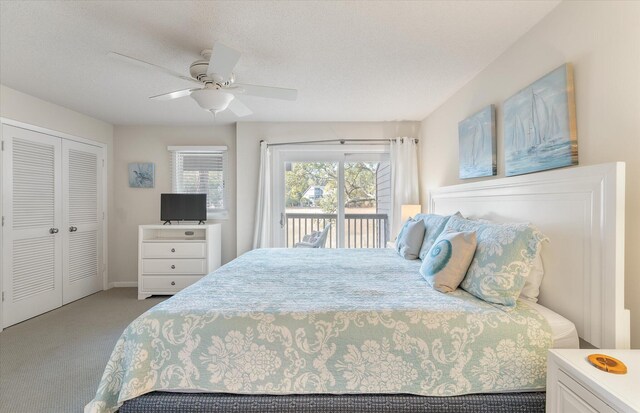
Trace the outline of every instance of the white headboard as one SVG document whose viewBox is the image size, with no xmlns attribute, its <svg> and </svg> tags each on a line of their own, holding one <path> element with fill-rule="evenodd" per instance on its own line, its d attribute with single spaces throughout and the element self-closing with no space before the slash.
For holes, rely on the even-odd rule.
<svg viewBox="0 0 640 413">
<path fill-rule="evenodd" d="M 543 246 L 542 256 L 545 272 L 539 299 L 540 303 L 574 322 L 581 338 L 599 348 L 630 348 L 630 314 L 624 307 L 624 213 L 625 163 L 617 162 L 590 166 L 570 168 L 519 176 L 489 180 L 440 188 L 430 191 L 429 209 L 432 214 L 450 214 L 460 211 L 465 217 L 489 219 L 500 222 L 531 222 L 551 240 Z"/>
</svg>

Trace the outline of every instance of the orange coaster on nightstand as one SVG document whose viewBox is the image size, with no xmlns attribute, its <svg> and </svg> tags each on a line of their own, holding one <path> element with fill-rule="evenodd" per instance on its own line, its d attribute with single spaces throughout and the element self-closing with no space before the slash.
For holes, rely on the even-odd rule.
<svg viewBox="0 0 640 413">
<path fill-rule="evenodd" d="M 597 368 L 606 372 L 617 374 L 627 374 L 627 368 L 625 364 L 619 360 L 610 356 L 602 354 L 590 354 L 587 358 L 590 363 Z"/>
</svg>

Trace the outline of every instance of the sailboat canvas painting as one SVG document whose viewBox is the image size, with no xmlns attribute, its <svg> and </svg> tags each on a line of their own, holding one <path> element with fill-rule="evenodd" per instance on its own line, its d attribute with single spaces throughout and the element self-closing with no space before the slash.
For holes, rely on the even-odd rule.
<svg viewBox="0 0 640 413">
<path fill-rule="evenodd" d="M 490 105 L 462 121 L 458 123 L 459 141 L 459 177 L 463 179 L 497 175 L 496 146 L 495 111 L 494 105 Z"/>
<path fill-rule="evenodd" d="M 578 164 L 578 153 L 575 112 L 575 104 L 572 68 L 570 64 L 565 64 L 546 75 L 504 102 L 504 134 L 505 176 L 512 176 Z"/>
</svg>

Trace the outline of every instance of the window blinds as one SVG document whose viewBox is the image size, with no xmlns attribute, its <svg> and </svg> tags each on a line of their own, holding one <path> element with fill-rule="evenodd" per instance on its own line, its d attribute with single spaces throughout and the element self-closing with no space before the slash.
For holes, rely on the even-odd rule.
<svg viewBox="0 0 640 413">
<path fill-rule="evenodd" d="M 186 150 L 173 150 L 171 158 L 172 163 L 171 167 L 172 171 L 172 189 L 174 193 L 207 193 L 207 207 L 209 212 L 213 212 L 225 210 L 225 181 L 226 159 L 226 151 L 191 151 Z"/>
</svg>

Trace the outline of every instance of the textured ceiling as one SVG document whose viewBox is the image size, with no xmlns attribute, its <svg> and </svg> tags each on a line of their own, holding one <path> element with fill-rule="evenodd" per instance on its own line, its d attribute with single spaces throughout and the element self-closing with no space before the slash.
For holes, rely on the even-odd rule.
<svg viewBox="0 0 640 413">
<path fill-rule="evenodd" d="M 199 58 L 199 51 L 219 41 L 244 53 L 235 71 L 239 82 L 296 88 L 300 91 L 296 103 L 251 97 L 241 98 L 255 113 L 244 120 L 265 121 L 362 121 L 421 120 L 495 58 L 557 5 L 558 1 L 394 2 L 253 2 L 146 1 L 110 2 L 2 1 L 0 7 L 0 83 L 114 124 L 214 124 L 214 119 L 189 97 L 167 102 L 148 101 L 149 96 L 189 87 L 187 82 L 108 58 L 107 51 L 115 51 L 149 61 L 186 74 L 190 63 Z M 237 118 L 227 113 L 218 116 L 218 123 L 234 122 Z"/>
</svg>

